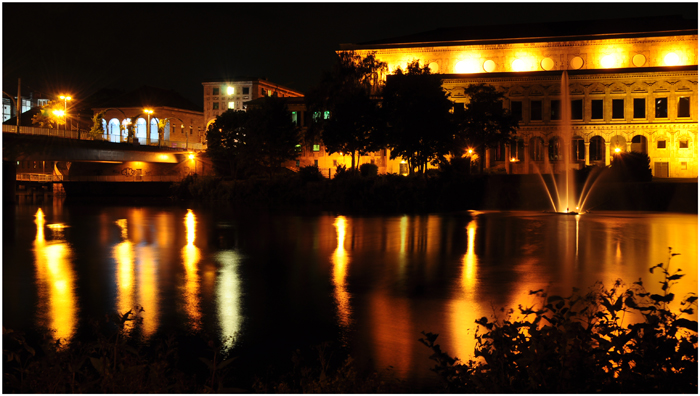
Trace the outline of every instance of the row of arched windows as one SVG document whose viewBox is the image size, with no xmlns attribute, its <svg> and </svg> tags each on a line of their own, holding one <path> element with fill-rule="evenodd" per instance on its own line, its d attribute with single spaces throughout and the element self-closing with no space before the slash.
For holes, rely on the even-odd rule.
<svg viewBox="0 0 700 396">
<path fill-rule="evenodd" d="M 103 119 L 102 122 L 103 129 L 105 132 L 104 139 L 114 142 L 118 142 L 123 140 L 128 136 L 127 127 L 131 122 L 131 118 L 127 118 L 120 122 L 117 118 L 112 118 L 109 122 Z M 159 118 L 151 118 L 149 132 L 146 126 L 147 120 L 143 118 L 138 118 L 136 121 L 136 126 L 134 132 L 137 139 L 146 139 L 152 141 L 158 141 L 158 128 Z M 169 140 L 170 134 L 170 122 L 167 120 L 164 132 L 164 140 Z"/>
</svg>

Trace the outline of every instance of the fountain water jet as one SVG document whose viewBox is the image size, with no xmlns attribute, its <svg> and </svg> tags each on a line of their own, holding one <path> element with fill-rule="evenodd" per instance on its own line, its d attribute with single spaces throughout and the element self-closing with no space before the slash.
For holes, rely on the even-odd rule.
<svg viewBox="0 0 700 396">
<path fill-rule="evenodd" d="M 561 121 L 555 138 L 546 142 L 547 152 L 544 159 L 545 171 L 549 173 L 552 179 L 552 190 L 547 184 L 539 168 L 536 169 L 550 200 L 555 213 L 564 214 L 578 214 L 584 212 L 584 205 L 589 194 L 598 179 L 591 182 L 591 177 L 596 176 L 600 172 L 593 173 L 586 179 L 580 195 L 576 198 L 576 181 L 574 175 L 574 170 L 571 166 L 572 146 L 571 146 L 573 134 L 571 118 L 571 104 L 569 94 L 569 80 L 567 71 L 563 71 L 560 88 L 561 96 L 560 104 Z M 557 163 L 551 163 L 550 158 L 563 165 L 563 174 L 559 175 L 558 180 L 555 176 Z"/>
</svg>

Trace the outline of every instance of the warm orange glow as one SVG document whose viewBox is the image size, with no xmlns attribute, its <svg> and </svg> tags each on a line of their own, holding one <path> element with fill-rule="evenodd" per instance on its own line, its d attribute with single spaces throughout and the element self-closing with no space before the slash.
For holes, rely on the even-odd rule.
<svg viewBox="0 0 700 396">
<path fill-rule="evenodd" d="M 116 309 L 121 315 L 131 310 L 133 310 L 135 305 L 133 300 L 134 286 L 134 266 L 133 245 L 129 240 L 125 240 L 113 248 L 113 256 L 117 265 L 117 294 Z M 132 321 L 126 323 L 125 328 L 130 329 L 134 326 Z M 122 236 L 127 231 L 122 228 Z"/>
<path fill-rule="evenodd" d="M 53 114 L 59 117 L 63 117 L 65 114 L 66 113 L 62 110 L 53 110 Z"/>
<path fill-rule="evenodd" d="M 455 73 L 477 73 L 483 71 L 480 64 L 479 64 L 478 60 L 474 59 L 466 59 L 456 63 L 455 68 Z"/>
<path fill-rule="evenodd" d="M 136 252 L 139 281 L 138 295 L 139 301 L 139 305 L 143 307 L 144 311 L 140 314 L 143 319 L 143 333 L 144 337 L 150 337 L 158 328 L 158 315 L 159 311 L 158 302 L 158 296 L 156 248 L 153 245 L 137 246 Z"/>
<path fill-rule="evenodd" d="M 614 149 L 615 154 L 616 153 L 620 153 L 621 152 L 621 148 L 617 147 Z"/>
<path fill-rule="evenodd" d="M 190 153 L 188 156 L 189 159 L 193 160 L 195 156 L 193 153 Z"/>
<path fill-rule="evenodd" d="M 45 222 L 43 212 L 39 208 L 36 214 L 37 233 L 34 245 L 35 261 L 38 290 L 39 306 L 38 312 L 44 326 L 53 330 L 53 338 L 69 341 L 74 334 L 77 321 L 77 303 L 74 291 L 75 285 L 75 278 L 71 263 L 71 251 L 68 245 L 63 241 L 55 239 L 50 242 L 45 241 L 44 230 Z"/>
<path fill-rule="evenodd" d="M 679 55 L 674 52 L 669 52 L 669 53 L 665 55 L 664 60 L 665 65 L 668 66 L 672 66 L 679 65 L 680 63 L 680 59 Z"/>
<path fill-rule="evenodd" d="M 521 59 L 516 59 L 511 63 L 512 70 L 518 72 L 523 71 L 527 71 L 528 67 L 525 61 Z"/>
<path fill-rule="evenodd" d="M 473 153 L 473 149 L 469 148 L 467 151 L 469 155 L 472 155 Z"/>
<path fill-rule="evenodd" d="M 351 318 L 350 295 L 347 290 L 346 280 L 347 272 L 347 265 L 349 261 L 348 253 L 344 250 L 344 245 L 347 227 L 347 219 L 343 216 L 339 216 L 333 224 L 336 229 L 337 237 L 337 247 L 332 256 L 333 268 L 333 283 L 335 287 L 335 298 L 338 309 L 338 314 L 340 325 L 346 328 L 351 324 Z"/>
<path fill-rule="evenodd" d="M 153 114 L 153 110 L 149 109 L 144 109 L 144 113 L 148 114 L 150 114 L 148 115 Z"/>
<path fill-rule="evenodd" d="M 616 57 L 612 54 L 606 54 L 608 55 L 604 55 L 601 59 L 601 66 L 604 68 L 612 68 L 616 66 L 617 65 L 617 61 Z"/>
<path fill-rule="evenodd" d="M 199 330 L 201 326 L 201 316 L 199 300 L 199 281 L 198 268 L 197 264 L 200 259 L 200 253 L 198 248 L 194 245 L 195 237 L 196 219 L 191 209 L 188 210 L 185 220 L 187 235 L 187 244 L 182 251 L 183 262 L 185 269 L 185 283 L 183 295 L 185 302 L 185 310 L 188 314 L 192 323 L 193 330 Z"/>
</svg>

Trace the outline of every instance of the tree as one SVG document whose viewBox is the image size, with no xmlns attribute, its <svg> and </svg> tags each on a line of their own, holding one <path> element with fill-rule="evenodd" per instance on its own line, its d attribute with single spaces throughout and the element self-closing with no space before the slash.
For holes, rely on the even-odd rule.
<svg viewBox="0 0 700 396">
<path fill-rule="evenodd" d="M 283 162 L 296 159 L 299 154 L 296 146 L 300 144 L 300 137 L 299 130 L 292 120 L 291 112 L 286 107 L 285 99 L 275 96 L 263 97 L 261 106 L 249 106 L 248 112 L 249 119 L 246 124 L 248 133 L 245 137 L 244 145 L 251 155 L 250 159 L 267 168 L 271 179 L 274 171 L 280 168 Z"/>
<path fill-rule="evenodd" d="M 380 92 L 382 85 L 382 78 L 387 69 L 386 63 L 378 61 L 372 53 L 364 58 L 350 50 L 339 53 L 332 70 L 324 74 L 320 84 L 307 95 L 307 109 L 315 115 L 307 131 L 306 140 L 314 142 L 320 137 L 329 153 L 339 153 L 352 155 L 351 169 L 357 168 L 355 158 L 384 147 L 379 131 L 382 125 L 379 108 L 379 100 L 373 96 Z"/>
<path fill-rule="evenodd" d="M 418 60 L 408 64 L 406 72 L 398 68 L 393 76 L 389 76 L 384 92 L 384 99 L 382 107 L 387 121 L 386 134 L 386 141 L 391 150 L 391 159 L 400 157 L 407 160 L 411 174 L 417 168 L 425 172 L 428 163 L 435 165 L 445 161 L 445 157 L 451 150 L 454 138 L 454 125 L 450 111 L 453 106 L 447 94 L 442 88 L 442 83 L 439 76 L 431 74 L 428 66 L 420 67 Z"/>
<path fill-rule="evenodd" d="M 519 124 L 516 117 L 503 107 L 504 93 L 497 91 L 495 87 L 481 83 L 471 85 L 464 91 L 469 100 L 464 111 L 456 114 L 458 127 L 457 140 L 457 149 L 455 154 L 461 155 L 469 146 L 480 154 L 479 169 L 483 171 L 486 150 L 502 144 L 513 142 L 515 134 Z"/>
<path fill-rule="evenodd" d="M 228 110 L 216 117 L 214 122 L 210 125 L 206 133 L 207 145 L 206 154 L 214 163 L 220 173 L 228 173 L 236 178 L 243 162 L 250 156 L 246 146 L 248 114 L 244 111 Z"/>
<path fill-rule="evenodd" d="M 65 124 L 65 116 L 57 116 L 54 111 L 64 111 L 63 103 L 53 100 L 55 101 L 50 101 L 42 106 L 39 112 L 32 117 L 32 124 L 44 128 L 56 128 L 60 125 Z"/>
</svg>

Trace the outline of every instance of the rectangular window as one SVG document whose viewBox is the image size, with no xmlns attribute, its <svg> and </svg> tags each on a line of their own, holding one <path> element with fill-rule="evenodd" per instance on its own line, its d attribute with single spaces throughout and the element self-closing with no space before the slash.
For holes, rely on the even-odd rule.
<svg viewBox="0 0 700 396">
<path fill-rule="evenodd" d="M 657 149 L 665 149 L 666 147 L 666 140 L 658 140 L 657 143 Z"/>
<path fill-rule="evenodd" d="M 655 101 L 655 118 L 668 118 L 667 98 L 656 98 Z"/>
<path fill-rule="evenodd" d="M 299 112 L 295 111 L 293 111 L 292 113 L 291 111 L 292 121 L 295 126 L 299 126 L 300 117 L 299 116 Z"/>
<path fill-rule="evenodd" d="M 560 120 L 561 118 L 561 101 L 559 100 L 552 100 L 551 103 L 551 120 Z"/>
<path fill-rule="evenodd" d="M 579 99 L 577 100 L 571 100 L 571 119 L 574 120 L 582 120 L 583 118 L 583 100 Z"/>
<path fill-rule="evenodd" d="M 612 119 L 624 119 L 624 99 L 613 99 L 612 102 Z"/>
<path fill-rule="evenodd" d="M 243 87 L 242 90 L 242 94 L 244 95 L 248 95 L 249 93 L 249 87 Z"/>
<path fill-rule="evenodd" d="M 680 163 L 681 167 L 681 170 L 687 170 L 687 162 L 682 162 Z"/>
<path fill-rule="evenodd" d="M 594 120 L 602 120 L 603 118 L 603 100 L 591 100 L 591 119 Z"/>
<path fill-rule="evenodd" d="M 228 86 L 227 89 L 227 95 L 234 95 L 235 93 L 235 88 L 230 86 Z"/>
<path fill-rule="evenodd" d="M 235 109 L 235 103 L 234 101 L 230 101 L 229 103 L 228 101 L 228 109 Z"/>
<path fill-rule="evenodd" d="M 518 101 L 512 101 L 511 104 L 511 112 L 514 117 L 519 121 L 523 120 L 522 119 L 522 102 Z"/>
<path fill-rule="evenodd" d="M 320 151 L 320 145 L 316 144 L 314 144 L 313 147 L 313 151 L 316 152 Z"/>
<path fill-rule="evenodd" d="M 314 160 L 314 166 L 317 167 L 318 167 L 318 160 Z"/>
<path fill-rule="evenodd" d="M 683 149 L 687 149 L 688 147 L 688 140 L 680 140 L 679 143 L 679 148 Z"/>
<path fill-rule="evenodd" d="M 214 110 L 218 110 L 219 108 L 219 102 L 213 102 L 213 106 L 212 109 Z"/>
<path fill-rule="evenodd" d="M 23 113 L 30 110 L 32 107 L 31 101 L 29 100 L 22 99 L 21 101 L 22 113 Z"/>
<path fill-rule="evenodd" d="M 218 87 L 214 87 L 212 91 L 212 94 L 215 95 L 219 95 L 219 89 Z"/>
<path fill-rule="evenodd" d="M 645 98 L 634 98 L 633 101 L 633 118 L 638 119 L 642 119 L 646 118 L 645 105 L 646 107 Z"/>
<path fill-rule="evenodd" d="M 302 148 L 300 144 L 297 144 L 295 147 L 295 151 L 297 152 L 301 152 L 302 150 Z"/>
<path fill-rule="evenodd" d="M 330 117 L 330 111 L 324 111 L 324 119 L 329 119 Z"/>
<path fill-rule="evenodd" d="M 542 101 L 531 101 L 531 120 L 534 121 L 541 121 L 542 119 Z"/>
<path fill-rule="evenodd" d="M 572 156 L 575 160 L 580 161 L 585 160 L 585 143 L 583 139 L 573 139 L 572 143 Z"/>
<path fill-rule="evenodd" d="M 677 117 L 690 117 L 690 98 L 688 97 L 680 97 L 678 103 L 678 110 Z"/>
</svg>

